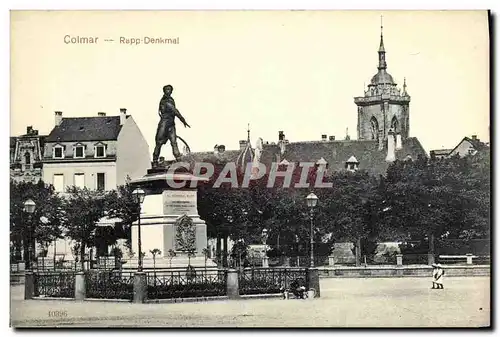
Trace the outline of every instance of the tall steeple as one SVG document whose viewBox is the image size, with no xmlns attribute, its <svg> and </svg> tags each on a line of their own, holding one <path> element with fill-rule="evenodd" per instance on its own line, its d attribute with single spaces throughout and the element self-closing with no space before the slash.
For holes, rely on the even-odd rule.
<svg viewBox="0 0 500 337">
<path fill-rule="evenodd" d="M 247 142 L 250 143 L 250 127 L 248 122 L 247 133 Z"/>
<path fill-rule="evenodd" d="M 379 63 L 378 68 L 379 70 L 388 68 L 385 60 L 385 51 L 383 39 L 383 16 L 381 16 L 381 27 L 380 44 L 378 52 L 379 56 Z"/>
<path fill-rule="evenodd" d="M 402 141 L 409 137 L 409 109 L 410 97 L 407 92 L 406 83 L 406 79 L 404 80 L 402 92 L 397 86 L 392 76 L 387 72 L 386 53 L 384 44 L 383 27 L 383 18 L 381 15 L 380 34 L 380 42 L 378 52 L 379 59 L 377 72 L 371 79 L 368 90 L 364 91 L 364 95 L 359 97 L 355 97 L 354 100 L 358 108 L 358 122 L 357 129 L 358 139 L 378 141 L 380 150 L 388 139 L 390 128 L 394 133 L 397 140 L 398 134 Z M 397 151 L 400 146 L 396 146 Z"/>
</svg>

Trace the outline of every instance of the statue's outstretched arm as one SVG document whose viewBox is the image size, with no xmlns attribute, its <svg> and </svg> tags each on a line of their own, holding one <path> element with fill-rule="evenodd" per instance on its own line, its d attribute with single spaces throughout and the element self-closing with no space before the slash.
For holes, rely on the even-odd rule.
<svg viewBox="0 0 500 337">
<path fill-rule="evenodd" d="M 178 110 L 175 106 L 169 103 L 167 103 L 172 110 L 174 111 L 175 115 L 186 127 L 190 127 L 188 123 L 187 123 L 185 119 Z"/>
</svg>

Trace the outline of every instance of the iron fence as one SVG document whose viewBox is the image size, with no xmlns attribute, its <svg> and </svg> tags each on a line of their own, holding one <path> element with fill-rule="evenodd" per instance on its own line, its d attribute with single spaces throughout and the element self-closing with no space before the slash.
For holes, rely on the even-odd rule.
<svg viewBox="0 0 500 337">
<path fill-rule="evenodd" d="M 85 272 L 86 297 L 91 298 L 123 299 L 133 300 L 133 292 L 134 272 L 110 271 L 93 271 Z"/>
<path fill-rule="evenodd" d="M 155 299 L 200 297 L 225 296 L 227 292 L 227 271 L 219 269 L 193 268 L 184 269 L 179 269 L 152 271 L 147 271 L 147 283 L 148 299 Z"/>
<path fill-rule="evenodd" d="M 280 293 L 282 288 L 289 288 L 291 282 L 300 279 L 307 285 L 309 284 L 309 274 L 308 269 L 302 268 L 275 268 L 252 268 L 241 270 L 239 273 L 239 291 L 240 295 L 261 294 L 267 294 Z"/>
<path fill-rule="evenodd" d="M 74 298 L 75 286 L 75 272 L 33 272 L 34 292 L 34 297 L 49 297 L 70 298 Z"/>
</svg>

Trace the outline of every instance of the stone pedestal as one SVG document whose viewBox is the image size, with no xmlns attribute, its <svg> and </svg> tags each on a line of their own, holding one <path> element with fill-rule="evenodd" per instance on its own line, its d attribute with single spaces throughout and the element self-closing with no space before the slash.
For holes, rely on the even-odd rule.
<svg viewBox="0 0 500 337">
<path fill-rule="evenodd" d="M 269 258 L 267 257 L 263 257 L 262 260 L 262 267 L 267 268 L 269 267 Z"/>
<path fill-rule="evenodd" d="M 183 267 L 188 265 L 187 250 L 191 247 L 194 251 L 195 256 L 191 258 L 191 266 L 204 266 L 206 261 L 202 251 L 207 247 L 207 232 L 205 222 L 199 218 L 197 207 L 197 185 L 202 184 L 205 178 L 197 177 L 187 172 L 177 173 L 168 172 L 167 169 L 153 169 L 144 177 L 131 182 L 132 188 L 141 188 L 147 193 L 141 208 L 141 249 L 144 254 L 144 269 L 153 269 L 153 263 L 151 250 L 158 249 L 162 252 L 156 259 L 156 268 L 168 268 L 170 265 L 169 250 L 175 251 L 177 256 L 172 259 L 172 267 Z M 132 224 L 132 250 L 135 254 L 135 258 L 138 258 L 138 220 Z M 207 266 L 215 265 L 209 258 Z"/>
<path fill-rule="evenodd" d="M 33 272 L 29 271 L 28 270 L 25 274 L 24 293 L 24 299 L 27 300 L 32 299 L 34 296 L 34 277 Z"/>
<path fill-rule="evenodd" d="M 329 256 L 329 266 L 334 266 L 335 264 L 335 257 L 333 256 Z"/>
<path fill-rule="evenodd" d="M 147 286 L 146 273 L 142 272 L 138 272 L 134 274 L 133 291 L 133 302 L 136 303 L 143 303 L 146 301 L 147 297 Z"/>
<path fill-rule="evenodd" d="M 308 268 L 309 278 L 309 285 L 308 283 L 309 289 L 307 290 L 314 289 L 314 297 L 319 299 L 320 295 L 320 286 L 319 273 L 318 269 L 314 268 L 310 268 L 309 270 Z"/>
<path fill-rule="evenodd" d="M 227 273 L 227 296 L 231 299 L 235 299 L 239 297 L 239 282 L 238 271 L 234 269 L 230 269 Z"/>
<path fill-rule="evenodd" d="M 397 254 L 396 257 L 397 266 L 402 266 L 403 264 L 403 255 L 401 254 Z"/>
<path fill-rule="evenodd" d="M 466 255 L 467 262 L 465 262 L 469 265 L 472 265 L 473 263 L 472 258 L 473 260 L 473 255 L 469 253 L 467 254 Z"/>
<path fill-rule="evenodd" d="M 86 296 L 85 278 L 85 274 L 82 272 L 80 272 L 75 274 L 75 294 L 74 296 L 76 300 L 84 300 Z"/>
</svg>

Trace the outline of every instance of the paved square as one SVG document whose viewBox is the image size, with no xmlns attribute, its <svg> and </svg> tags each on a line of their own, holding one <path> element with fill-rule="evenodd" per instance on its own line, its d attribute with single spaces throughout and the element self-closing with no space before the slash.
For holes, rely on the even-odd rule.
<svg viewBox="0 0 500 337">
<path fill-rule="evenodd" d="M 16 327 L 50 326 L 97 327 L 143 326 L 148 327 L 484 327 L 490 325 L 490 279 L 486 277 L 466 277 L 446 278 L 445 290 L 430 290 L 431 283 L 430 278 L 366 278 L 362 279 L 346 278 L 321 279 L 321 298 L 314 300 L 287 300 L 275 299 L 220 301 L 170 304 L 141 304 L 102 302 L 86 302 L 41 300 L 22 301 L 23 289 L 20 285 L 11 287 L 11 324 Z M 49 311 L 60 311 L 68 313 L 66 318 L 49 317 Z"/>
</svg>

